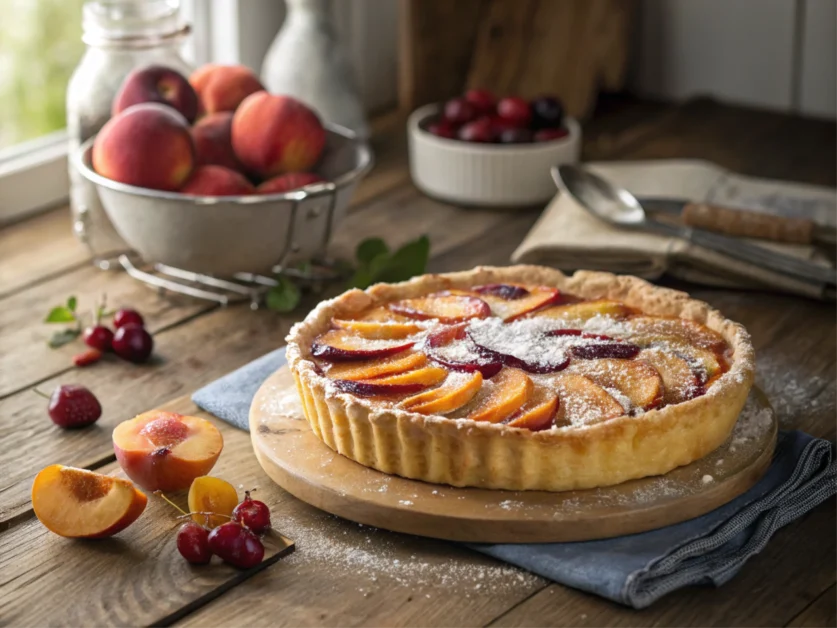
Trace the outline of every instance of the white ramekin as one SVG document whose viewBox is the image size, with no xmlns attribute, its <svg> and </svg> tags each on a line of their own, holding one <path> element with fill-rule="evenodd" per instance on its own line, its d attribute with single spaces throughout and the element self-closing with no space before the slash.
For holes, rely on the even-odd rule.
<svg viewBox="0 0 837 628">
<path fill-rule="evenodd" d="M 582 132 L 577 120 L 567 117 L 564 122 L 570 133 L 565 137 L 557 140 L 527 144 L 500 145 L 467 142 L 437 137 L 421 128 L 421 123 L 438 113 L 439 105 L 431 104 L 415 110 L 408 119 L 409 156 L 411 176 L 416 186 L 426 194 L 444 201 L 465 205 L 518 208 L 547 203 L 557 192 L 549 171 L 552 166 L 568 163 L 575 163 L 579 160 Z"/>
</svg>

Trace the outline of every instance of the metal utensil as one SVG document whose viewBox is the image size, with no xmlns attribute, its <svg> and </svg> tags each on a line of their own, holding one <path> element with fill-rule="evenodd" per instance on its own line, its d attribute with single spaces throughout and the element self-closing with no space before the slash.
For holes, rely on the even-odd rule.
<svg viewBox="0 0 837 628">
<path fill-rule="evenodd" d="M 720 206 L 714 204 L 671 198 L 651 198 L 641 197 L 637 199 L 645 210 L 652 215 L 659 213 L 678 217 L 684 225 L 732 236 L 756 238 L 779 242 L 799 244 L 819 244 L 833 246 L 837 243 L 837 230 L 832 226 L 821 224 L 807 218 L 782 216 L 752 210 Z"/>
<path fill-rule="evenodd" d="M 610 182 L 582 167 L 567 164 L 551 168 L 555 183 L 595 216 L 609 223 L 621 228 L 649 231 L 670 237 L 678 237 L 733 258 L 816 284 L 837 284 L 837 275 L 834 270 L 786 255 L 777 253 L 735 238 L 688 227 L 666 224 L 649 218 L 640 202 L 627 190 Z"/>
</svg>

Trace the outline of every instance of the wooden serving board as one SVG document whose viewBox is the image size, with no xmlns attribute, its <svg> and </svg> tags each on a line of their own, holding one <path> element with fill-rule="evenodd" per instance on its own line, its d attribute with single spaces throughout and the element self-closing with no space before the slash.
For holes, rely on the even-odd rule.
<svg viewBox="0 0 837 628">
<path fill-rule="evenodd" d="M 304 416 L 293 379 L 286 366 L 267 379 L 256 395 L 250 409 L 251 438 L 257 459 L 265 471 L 277 484 L 301 500 L 328 512 L 362 524 L 396 531 L 456 541 L 499 543 L 558 542 L 598 539 L 650 530 L 693 518 L 725 504 L 754 485 L 769 467 L 776 441 L 777 427 L 776 415 L 762 392 L 754 389 L 730 438 L 718 449 L 699 461 L 659 476 L 630 481 L 613 487 L 556 493 L 540 491 L 506 491 L 436 485 L 389 475 L 363 466 L 329 449 L 311 430 Z"/>
</svg>

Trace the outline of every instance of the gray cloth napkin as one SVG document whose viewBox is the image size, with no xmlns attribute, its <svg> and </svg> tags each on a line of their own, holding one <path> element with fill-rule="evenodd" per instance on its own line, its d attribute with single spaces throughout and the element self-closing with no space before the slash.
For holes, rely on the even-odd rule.
<svg viewBox="0 0 837 628">
<path fill-rule="evenodd" d="M 565 585 L 584 590 L 635 608 L 644 608 L 671 591 L 695 584 L 721 585 L 732 578 L 749 558 L 761 551 L 776 530 L 804 514 L 837 492 L 837 465 L 832 444 L 799 431 L 781 432 L 773 462 L 766 475 L 750 490 L 731 502 L 701 517 L 649 532 L 596 541 L 548 544 L 469 544 L 471 548 L 521 567 Z M 195 392 L 192 399 L 199 407 L 240 428 L 247 430 L 250 403 L 261 384 L 286 361 L 283 348 L 266 355 Z"/>
</svg>

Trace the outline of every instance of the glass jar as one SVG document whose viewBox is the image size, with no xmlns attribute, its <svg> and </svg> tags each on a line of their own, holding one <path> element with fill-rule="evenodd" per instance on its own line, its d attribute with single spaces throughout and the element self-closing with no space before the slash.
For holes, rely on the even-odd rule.
<svg viewBox="0 0 837 628">
<path fill-rule="evenodd" d="M 125 76 L 135 68 L 152 64 L 166 65 L 189 76 L 192 69 L 180 52 L 191 28 L 180 20 L 180 0 L 97 0 L 86 3 L 83 8 L 83 40 L 88 46 L 68 85 L 66 107 L 70 154 L 74 154 L 81 144 L 96 134 L 110 117 L 111 103 Z M 69 160 L 70 200 L 75 235 L 90 248 L 95 263 L 103 268 L 112 268 L 114 256 L 130 248 L 115 231 L 100 202 L 95 187 L 82 176 Z"/>
</svg>

